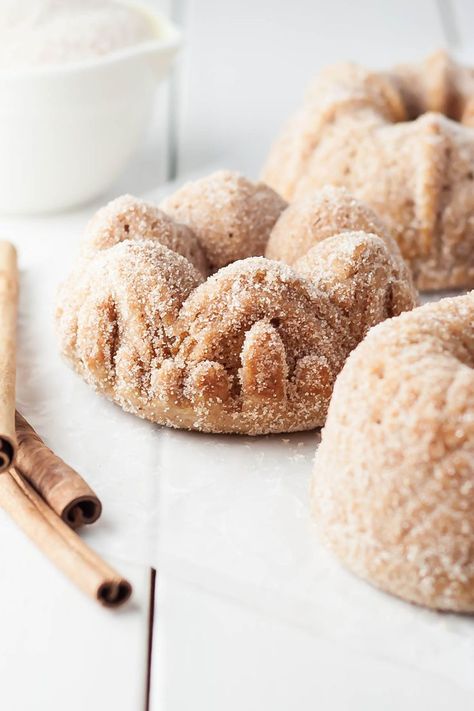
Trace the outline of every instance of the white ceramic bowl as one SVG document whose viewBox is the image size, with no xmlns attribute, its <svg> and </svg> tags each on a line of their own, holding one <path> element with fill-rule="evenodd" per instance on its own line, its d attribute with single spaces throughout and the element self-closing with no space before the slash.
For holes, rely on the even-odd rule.
<svg viewBox="0 0 474 711">
<path fill-rule="evenodd" d="M 141 7 L 142 11 L 147 13 L 157 29 L 157 39 L 91 61 L 15 72 L 0 72 L 0 211 L 4 213 L 30 213 L 58 211 L 83 203 L 105 191 L 121 172 L 136 149 L 151 114 L 156 86 L 166 74 L 179 46 L 180 35 L 177 29 L 163 17 Z"/>
</svg>

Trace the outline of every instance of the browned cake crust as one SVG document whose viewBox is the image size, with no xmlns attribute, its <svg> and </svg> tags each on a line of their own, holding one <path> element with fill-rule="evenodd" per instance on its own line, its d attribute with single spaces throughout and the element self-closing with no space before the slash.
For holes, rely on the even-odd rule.
<svg viewBox="0 0 474 711">
<path fill-rule="evenodd" d="M 382 216 L 411 268 L 419 289 L 474 287 L 474 70 L 458 65 L 443 52 L 438 52 L 420 64 L 399 67 L 390 72 L 376 73 L 351 64 L 336 65 L 325 70 L 315 80 L 309 89 L 303 105 L 290 120 L 273 146 L 261 177 L 288 200 L 310 195 L 325 184 L 347 187 L 354 196 L 363 200 Z"/>
<path fill-rule="evenodd" d="M 62 353 L 90 384 L 129 411 L 161 424 L 205 431 L 255 434 L 309 429 L 324 423 L 333 383 L 346 358 L 372 325 L 415 306 L 417 296 L 408 270 L 395 243 L 370 211 L 344 193 L 330 192 L 320 198 L 320 219 L 329 220 L 328 200 L 338 207 L 329 229 L 312 234 L 292 255 L 292 266 L 258 256 L 264 251 L 271 231 L 286 205 L 272 189 L 227 172 L 222 172 L 188 185 L 162 204 L 175 210 L 180 224 L 153 206 L 126 196 L 103 208 L 89 225 L 79 262 L 60 292 L 56 317 Z M 233 261 L 207 278 L 220 261 Z M 291 206 L 291 220 L 298 224 L 298 207 Z M 274 241 L 283 249 L 285 240 L 281 233 Z M 311 219 L 319 208 L 312 206 Z"/>
<path fill-rule="evenodd" d="M 466 295 L 428 304 L 375 327 L 349 357 L 336 382 L 320 447 L 317 451 L 312 486 L 312 508 L 320 531 L 327 544 L 352 571 L 385 590 L 413 602 L 440 609 L 474 612 L 474 291 Z"/>
</svg>

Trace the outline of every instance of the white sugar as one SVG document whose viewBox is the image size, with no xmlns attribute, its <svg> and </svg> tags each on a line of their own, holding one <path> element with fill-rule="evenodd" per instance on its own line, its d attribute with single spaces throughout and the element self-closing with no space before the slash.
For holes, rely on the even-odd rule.
<svg viewBox="0 0 474 711">
<path fill-rule="evenodd" d="M 152 23 L 144 12 L 112 0 L 4 0 L 0 5 L 0 69 L 17 69 L 49 65 L 66 64 L 96 58 L 130 46 L 151 40 L 155 37 L 155 31 Z"/>
</svg>

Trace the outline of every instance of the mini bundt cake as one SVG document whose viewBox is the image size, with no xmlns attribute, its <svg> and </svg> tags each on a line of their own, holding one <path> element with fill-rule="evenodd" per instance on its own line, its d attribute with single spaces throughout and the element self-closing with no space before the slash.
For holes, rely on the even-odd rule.
<svg viewBox="0 0 474 711">
<path fill-rule="evenodd" d="M 273 190 L 262 182 L 254 184 L 239 174 L 228 171 L 217 171 L 211 175 L 185 185 L 161 203 L 162 209 L 174 219 L 189 226 L 203 246 L 210 268 L 214 270 L 246 257 L 264 255 L 270 233 L 278 217 L 288 204 Z"/>
<path fill-rule="evenodd" d="M 163 205 L 180 205 L 178 224 L 155 207 L 129 197 L 120 198 L 99 211 L 87 229 L 85 242 L 75 270 L 60 290 L 57 319 L 62 352 L 86 381 L 127 410 L 161 424 L 204 431 L 255 434 L 309 429 L 323 424 L 335 378 L 348 355 L 375 323 L 414 307 L 417 298 L 408 270 L 395 243 L 385 236 L 383 225 L 370 221 L 370 210 L 354 203 L 354 214 L 341 210 L 331 229 L 308 239 L 292 266 L 258 256 L 238 257 L 261 253 L 285 204 L 269 188 L 223 172 L 185 187 Z M 217 254 L 221 260 L 236 259 L 206 279 L 215 268 Z M 382 236 L 359 230 L 374 226 Z M 257 214 L 259 203 L 266 215 Z M 344 195 L 346 209 L 351 200 Z M 204 195 L 201 206 L 199 185 Z"/>
<path fill-rule="evenodd" d="M 262 175 L 263 180 L 288 200 L 309 196 L 323 185 L 345 186 L 355 197 L 363 200 L 383 218 L 410 266 L 417 286 L 426 290 L 474 286 L 474 70 L 458 65 L 442 51 L 418 65 L 402 66 L 388 72 L 375 73 L 351 64 L 336 65 L 322 72 L 308 90 L 303 106 L 290 120 L 272 148 Z"/>
<path fill-rule="evenodd" d="M 399 254 L 399 250 L 387 227 L 374 211 L 361 201 L 355 199 L 345 188 L 326 186 L 307 197 L 296 200 L 281 213 L 270 234 L 265 253 L 266 257 L 292 265 L 320 241 L 336 234 L 354 231 L 362 231 L 375 234 L 385 241 L 391 252 Z"/>
<path fill-rule="evenodd" d="M 351 354 L 336 381 L 322 440 L 316 455 L 312 487 L 312 509 L 323 539 L 349 569 L 386 591 L 410 601 L 434 608 L 466 612 L 474 610 L 474 293 L 428 304 L 375 327 Z"/>
<path fill-rule="evenodd" d="M 194 233 L 185 225 L 174 221 L 164 212 L 154 205 L 129 195 L 123 195 L 97 211 L 87 226 L 85 236 L 82 247 L 84 251 L 97 251 L 107 249 L 120 242 L 127 240 L 131 241 L 149 239 L 154 240 L 187 258 L 202 274 L 207 275 L 208 269 L 207 259 L 201 246 Z"/>
</svg>

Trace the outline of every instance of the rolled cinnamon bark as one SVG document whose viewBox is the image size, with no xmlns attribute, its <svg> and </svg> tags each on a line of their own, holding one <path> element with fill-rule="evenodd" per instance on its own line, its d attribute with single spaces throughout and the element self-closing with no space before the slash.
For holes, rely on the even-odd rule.
<svg viewBox="0 0 474 711">
<path fill-rule="evenodd" d="M 5 471 L 11 466 L 15 459 L 17 447 L 17 442 L 15 432 L 15 389 L 16 367 L 16 325 L 18 305 L 18 279 L 17 256 L 14 246 L 6 241 L 0 241 L 0 473 Z"/>
<path fill-rule="evenodd" d="M 0 478 L 0 505 L 26 534 L 60 570 L 88 595 L 107 607 L 118 607 L 128 600 L 132 592 L 131 584 L 104 561 L 91 549 L 49 507 L 29 483 L 13 469 Z"/>
<path fill-rule="evenodd" d="M 18 448 L 15 467 L 29 482 L 62 520 L 74 529 L 84 524 L 91 524 L 99 518 L 102 508 L 100 500 L 84 479 L 48 447 L 32 427 L 19 412 L 16 412 L 16 431 L 18 442 Z"/>
</svg>

